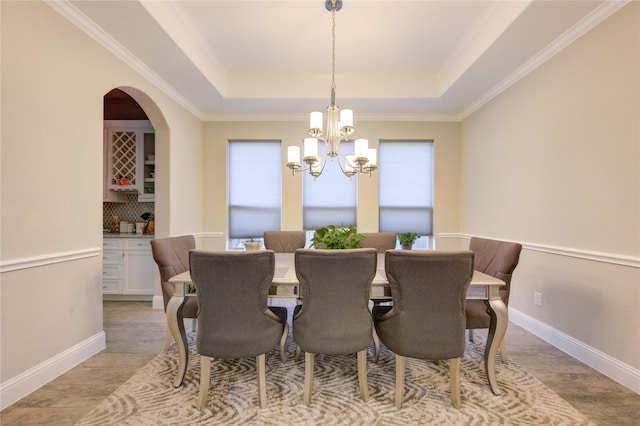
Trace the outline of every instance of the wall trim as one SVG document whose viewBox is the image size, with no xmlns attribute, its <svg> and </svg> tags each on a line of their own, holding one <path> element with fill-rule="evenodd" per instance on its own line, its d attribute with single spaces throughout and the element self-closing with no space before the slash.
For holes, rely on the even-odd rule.
<svg viewBox="0 0 640 426">
<path fill-rule="evenodd" d="M 44 255 L 14 259 L 0 262 L 0 273 L 32 268 L 44 266 L 52 264 L 100 256 L 102 252 L 102 247 L 98 248 L 91 248 L 65 252 L 52 253 Z"/>
<path fill-rule="evenodd" d="M 509 307 L 509 317 L 510 321 L 573 357 L 583 362 L 596 370 L 637 393 L 640 393 L 640 370 L 633 367 L 596 349 L 538 320 L 516 309 Z"/>
<path fill-rule="evenodd" d="M 535 251 L 568 257 L 580 258 L 586 260 L 632 267 L 635 268 L 640 268 L 640 257 L 630 256 L 613 253 L 600 252 L 571 248 L 524 242 L 500 239 L 504 241 L 517 242 L 521 244 L 525 250 Z M 469 240 L 473 235 L 457 233 L 440 233 L 437 238 L 453 238 Z M 490 237 L 476 236 L 483 238 L 492 238 Z"/>
<path fill-rule="evenodd" d="M 542 50 L 516 69 L 514 71 L 469 105 L 458 115 L 458 121 L 462 121 L 496 97 L 501 93 L 515 84 L 560 52 L 626 5 L 631 0 L 623 0 L 621 1 L 605 1 L 581 21 L 576 24 Z"/>
<path fill-rule="evenodd" d="M 224 232 L 201 232 L 199 233 L 194 233 L 193 235 L 195 239 L 197 248 L 207 250 L 225 250 L 227 244 Z"/>
<path fill-rule="evenodd" d="M 162 295 L 154 295 L 153 299 L 152 300 L 152 309 L 163 309 L 164 311 L 164 299 Z"/>
<path fill-rule="evenodd" d="M 106 336 L 103 330 L 93 336 L 18 375 L 0 384 L 0 411 L 4 409 L 68 371 L 106 348 Z"/>
</svg>

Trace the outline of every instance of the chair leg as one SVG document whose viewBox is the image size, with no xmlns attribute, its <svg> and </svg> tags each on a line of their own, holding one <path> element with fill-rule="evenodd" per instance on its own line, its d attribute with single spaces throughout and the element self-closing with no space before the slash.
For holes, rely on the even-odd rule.
<svg viewBox="0 0 640 426">
<path fill-rule="evenodd" d="M 460 379 L 459 375 L 460 367 L 460 362 L 461 358 L 453 358 L 449 360 L 449 373 L 450 377 L 451 397 L 452 404 L 455 408 L 459 410 L 461 406 L 460 385 Z"/>
<path fill-rule="evenodd" d="M 402 407 L 403 399 L 404 384 L 405 374 L 405 357 L 395 354 L 396 374 L 395 400 L 395 407 L 399 409 Z"/>
<path fill-rule="evenodd" d="M 304 396 L 304 404 L 310 407 L 311 399 L 311 393 L 313 385 L 314 361 L 314 353 L 305 352 L 305 373 Z"/>
<path fill-rule="evenodd" d="M 284 323 L 284 329 L 280 342 L 280 354 L 282 363 L 285 363 L 287 359 L 287 355 L 285 350 L 286 342 L 288 336 L 289 330 L 288 323 Z"/>
<path fill-rule="evenodd" d="M 201 355 L 200 358 L 200 384 L 198 402 L 198 409 L 202 410 L 205 408 L 208 397 L 209 386 L 210 382 L 211 359 L 210 357 Z"/>
<path fill-rule="evenodd" d="M 368 386 L 367 379 L 367 349 L 357 352 L 357 362 L 359 385 L 361 397 L 364 402 L 368 402 L 369 396 Z"/>
<path fill-rule="evenodd" d="M 296 362 L 300 360 L 301 350 L 301 348 L 297 345 L 296 344 L 296 349 L 294 357 L 294 359 Z"/>
<path fill-rule="evenodd" d="M 380 349 L 380 345 L 379 338 L 376 332 L 375 328 L 372 328 L 372 336 L 374 344 L 374 349 L 375 349 L 374 353 L 373 362 L 376 363 L 378 362 L 379 358 Z"/>
<path fill-rule="evenodd" d="M 470 342 L 474 342 L 474 333 L 473 329 L 468 329 L 469 339 Z"/>
<path fill-rule="evenodd" d="M 509 361 L 506 349 L 505 339 L 503 337 L 503 339 L 499 347 L 502 360 L 503 363 L 505 364 L 509 364 Z"/>
<path fill-rule="evenodd" d="M 265 371 L 266 369 L 265 354 L 261 354 L 256 357 L 257 376 L 258 382 L 259 405 L 261 409 L 265 409 L 267 405 L 266 390 L 266 375 Z"/>
<path fill-rule="evenodd" d="M 165 340 L 164 345 L 164 349 L 163 347 L 164 352 L 167 352 L 171 344 L 172 340 L 172 336 L 170 331 L 167 327 L 167 331 Z"/>
</svg>

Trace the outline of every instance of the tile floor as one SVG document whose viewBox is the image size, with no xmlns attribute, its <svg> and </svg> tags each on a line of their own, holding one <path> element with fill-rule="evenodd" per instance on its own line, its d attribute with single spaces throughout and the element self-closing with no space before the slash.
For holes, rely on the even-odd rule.
<svg viewBox="0 0 640 426">
<path fill-rule="evenodd" d="M 6 409 L 0 413 L 0 424 L 4 426 L 21 425 L 42 425 L 59 426 L 72 425 L 162 350 L 166 331 L 164 313 L 160 310 L 151 309 L 150 302 L 104 302 L 104 326 L 107 342 L 106 350 L 89 359 Z M 598 425 L 640 425 L 640 395 L 613 381 L 569 356 L 517 326 L 510 324 L 507 334 L 507 347 L 511 358 L 557 393 Z"/>
</svg>

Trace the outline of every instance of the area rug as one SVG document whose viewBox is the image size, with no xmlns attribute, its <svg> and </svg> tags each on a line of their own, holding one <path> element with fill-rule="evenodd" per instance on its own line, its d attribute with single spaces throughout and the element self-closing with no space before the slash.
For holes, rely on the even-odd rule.
<svg viewBox="0 0 640 426">
<path fill-rule="evenodd" d="M 188 336 L 190 353 L 188 370 L 183 385 L 177 389 L 172 386 L 177 365 L 177 353 L 174 346 L 156 357 L 77 423 L 77 425 L 352 425 L 553 425 L 593 425 L 588 419 L 544 385 L 513 362 L 506 366 L 497 360 L 496 374 L 502 394 L 495 397 L 487 384 L 483 363 L 484 342 L 477 335 L 475 343 L 468 343 L 461 365 L 461 383 L 462 409 L 456 410 L 450 403 L 448 363 L 406 359 L 405 401 L 401 410 L 393 406 L 395 372 L 393 354 L 382 345 L 379 363 L 372 363 L 373 346 L 369 347 L 368 378 L 370 400 L 366 404 L 360 399 L 357 381 L 356 356 L 330 356 L 316 355 L 315 372 L 311 407 L 303 405 L 304 356 L 297 362 L 293 360 L 294 345 L 290 335 L 287 347 L 290 356 L 286 364 L 282 363 L 277 349 L 267 355 L 267 409 L 260 410 L 258 405 L 255 360 L 213 360 L 207 407 L 201 412 L 196 407 L 199 379 L 199 357 L 195 351 L 195 337 L 193 333 Z"/>
</svg>

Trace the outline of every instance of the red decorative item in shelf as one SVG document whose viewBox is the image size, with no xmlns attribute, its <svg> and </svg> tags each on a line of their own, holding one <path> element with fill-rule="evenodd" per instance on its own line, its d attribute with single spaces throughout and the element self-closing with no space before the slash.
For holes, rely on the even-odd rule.
<svg viewBox="0 0 640 426">
<path fill-rule="evenodd" d="M 117 180 L 118 185 L 128 185 L 129 183 L 129 182 L 128 178 L 124 177 L 122 177 Z"/>
</svg>

